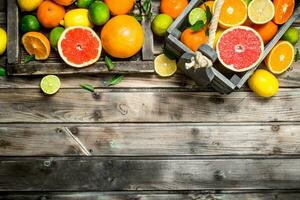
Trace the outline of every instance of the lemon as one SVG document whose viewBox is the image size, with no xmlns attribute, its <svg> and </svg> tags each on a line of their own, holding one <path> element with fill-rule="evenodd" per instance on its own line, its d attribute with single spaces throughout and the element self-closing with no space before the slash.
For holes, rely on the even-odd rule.
<svg viewBox="0 0 300 200">
<path fill-rule="evenodd" d="M 7 35 L 5 30 L 1 28 L 0 29 L 0 55 L 4 54 L 5 50 L 6 52 L 7 42 Z"/>
<path fill-rule="evenodd" d="M 224 31 L 224 29 L 219 28 L 216 33 L 214 42 L 213 46 L 215 50 L 216 48 L 216 46 L 218 41 L 220 37 Z"/>
<path fill-rule="evenodd" d="M 60 80 L 57 76 L 53 75 L 48 75 L 46 76 L 41 80 L 40 85 L 41 90 L 46 94 L 51 95 L 56 93 L 60 88 L 61 84 Z"/>
<path fill-rule="evenodd" d="M 272 20 L 275 14 L 275 8 L 273 2 L 270 0 L 252 0 L 249 5 L 248 8 L 248 14 L 249 18 L 253 23 L 258 24 L 264 24 Z"/>
<path fill-rule="evenodd" d="M 154 63 L 155 70 L 157 74 L 163 77 L 168 77 L 172 75 L 177 71 L 177 67 L 176 60 L 172 60 L 168 58 L 165 54 L 161 54 L 155 58 Z"/>
<path fill-rule="evenodd" d="M 66 28 L 76 26 L 80 26 L 93 27 L 93 25 L 89 18 L 89 14 L 88 9 L 78 8 L 79 9 L 74 9 L 67 12 L 64 17 L 64 20 L 59 23 L 64 26 Z"/>
<path fill-rule="evenodd" d="M 43 0 L 18 0 L 18 4 L 22 12 L 23 11 L 29 12 L 34 10 L 41 4 Z"/>
<path fill-rule="evenodd" d="M 279 83 L 277 78 L 271 73 L 269 71 L 261 69 L 259 69 L 254 72 L 254 74 L 249 78 L 248 83 L 248 84 L 251 90 L 255 92 L 258 95 L 262 97 L 271 97 L 275 95 L 278 91 L 279 87 Z"/>
</svg>

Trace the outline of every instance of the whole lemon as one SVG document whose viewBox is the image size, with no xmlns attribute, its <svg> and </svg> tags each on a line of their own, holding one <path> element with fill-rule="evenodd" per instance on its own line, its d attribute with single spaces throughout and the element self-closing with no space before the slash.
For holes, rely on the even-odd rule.
<svg viewBox="0 0 300 200">
<path fill-rule="evenodd" d="M 21 11 L 28 12 L 35 10 L 42 2 L 44 0 L 19 0 L 17 1 L 19 6 L 21 10 Z"/>
<path fill-rule="evenodd" d="M 0 29 L 0 55 L 4 54 L 5 50 L 6 52 L 7 42 L 7 35 L 5 30 L 1 28 Z"/>
<path fill-rule="evenodd" d="M 279 87 L 279 82 L 278 80 L 273 74 L 266 70 L 260 69 L 259 69 L 254 72 L 254 74 L 249 78 L 248 83 L 248 84 L 251 90 L 255 92 L 258 95 L 262 97 L 271 97 L 275 95 L 278 91 Z"/>
<path fill-rule="evenodd" d="M 69 11 L 65 14 L 64 19 L 60 24 L 64 26 L 66 28 L 76 26 L 80 26 L 93 27 L 93 25 L 89 18 L 89 13 L 88 9 L 78 8 L 79 9 L 74 9 Z"/>
</svg>

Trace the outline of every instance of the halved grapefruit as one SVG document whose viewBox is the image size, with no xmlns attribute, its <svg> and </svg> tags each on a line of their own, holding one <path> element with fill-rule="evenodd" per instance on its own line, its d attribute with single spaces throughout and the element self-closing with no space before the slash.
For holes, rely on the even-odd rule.
<svg viewBox="0 0 300 200">
<path fill-rule="evenodd" d="M 92 29 L 88 27 L 79 26 L 75 26 L 66 29 L 62 34 L 58 42 L 58 51 L 62 59 L 69 65 L 73 67 L 80 68 L 88 66 L 98 61 L 100 57 L 102 48 L 101 42 L 98 36 Z"/>
<path fill-rule="evenodd" d="M 225 30 L 220 37 L 217 43 L 217 54 L 220 62 L 227 68 L 233 71 L 237 72 L 241 72 L 249 70 L 257 65 L 260 61 L 263 55 L 264 49 L 264 45 L 263 41 L 261 37 L 254 29 L 244 26 L 238 26 Z"/>
</svg>

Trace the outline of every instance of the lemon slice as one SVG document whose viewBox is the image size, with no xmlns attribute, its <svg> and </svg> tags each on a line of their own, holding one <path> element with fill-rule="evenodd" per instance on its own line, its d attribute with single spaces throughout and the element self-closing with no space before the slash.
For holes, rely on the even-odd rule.
<svg viewBox="0 0 300 200">
<path fill-rule="evenodd" d="M 249 5 L 248 8 L 248 14 L 249 18 L 253 23 L 258 24 L 264 24 L 272 20 L 275 14 L 275 9 L 274 5 L 271 0 L 252 0 Z"/>
<path fill-rule="evenodd" d="M 40 85 L 41 90 L 46 94 L 47 94 L 51 95 L 56 93 L 60 88 L 61 84 L 60 80 L 57 76 L 53 75 L 48 75 L 46 76 L 41 80 Z"/>
<path fill-rule="evenodd" d="M 167 77 L 171 76 L 177 71 L 177 67 L 176 60 L 172 60 L 168 58 L 165 54 L 161 54 L 155 58 L 154 63 L 155 70 L 158 75 L 162 77 Z"/>
</svg>

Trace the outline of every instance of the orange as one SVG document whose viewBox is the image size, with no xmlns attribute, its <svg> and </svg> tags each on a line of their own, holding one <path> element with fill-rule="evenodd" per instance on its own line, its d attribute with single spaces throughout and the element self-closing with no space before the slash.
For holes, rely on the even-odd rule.
<svg viewBox="0 0 300 200">
<path fill-rule="evenodd" d="M 127 15 L 118 15 L 109 20 L 104 26 L 101 32 L 101 40 L 103 48 L 107 53 L 114 57 L 119 58 L 128 58 L 134 55 L 142 48 L 144 41 L 144 33 L 141 25 L 134 17 Z"/>
<path fill-rule="evenodd" d="M 205 32 L 207 31 L 204 29 L 201 30 L 197 32 L 195 32 L 190 28 L 188 28 L 182 33 L 181 38 L 181 42 L 182 42 L 189 48 L 194 51 L 194 52 L 198 50 L 201 45 L 207 43 L 208 41 L 208 37 Z"/>
<path fill-rule="evenodd" d="M 265 63 L 267 67 L 272 73 L 276 74 L 280 74 L 286 71 L 292 64 L 294 60 L 295 51 L 293 45 L 290 43 L 286 41 L 279 41 L 275 46 L 265 60 Z"/>
<path fill-rule="evenodd" d="M 201 3 L 200 9 L 201 7 L 204 11 L 206 8 L 207 5 L 212 13 L 213 11 L 213 7 L 214 1 L 210 0 L 211 1 L 207 1 L 202 4 Z"/>
<path fill-rule="evenodd" d="M 248 13 L 247 15 L 248 10 L 247 9 L 247 5 L 244 0 L 224 0 L 224 3 L 222 7 L 219 19 L 219 25 L 223 28 L 225 29 L 231 27 L 238 26 L 244 24 L 247 19 Z M 216 6 L 217 0 L 214 2 L 213 9 L 214 11 Z"/>
<path fill-rule="evenodd" d="M 36 60 L 44 60 L 48 58 L 50 54 L 50 43 L 46 36 L 41 33 L 37 32 L 29 32 L 25 34 L 24 34 L 22 38 L 22 43 L 27 52 L 31 55 L 34 55 Z"/>
<path fill-rule="evenodd" d="M 105 4 L 108 6 L 110 11 L 112 15 L 122 15 L 127 14 L 133 9 L 135 2 L 135 0 L 104 0 Z"/>
<path fill-rule="evenodd" d="M 68 6 L 74 3 L 76 1 L 74 0 L 52 0 L 55 2 L 60 5 L 67 6 Z"/>
<path fill-rule="evenodd" d="M 181 14 L 188 4 L 188 1 L 186 0 L 161 0 L 160 9 L 161 13 L 166 14 L 170 16 L 174 19 L 175 19 Z"/>
<path fill-rule="evenodd" d="M 278 26 L 273 22 L 271 21 L 265 24 L 259 25 L 253 25 L 252 28 L 253 28 L 259 33 L 262 38 L 264 42 L 264 44 L 267 44 L 276 34 L 278 30 Z"/>
<path fill-rule="evenodd" d="M 295 0 L 274 0 L 273 3 L 275 7 L 275 15 L 273 20 L 275 23 L 280 25 L 285 23 L 290 18 L 293 13 L 295 5 Z"/>
<path fill-rule="evenodd" d="M 53 2 L 48 0 L 42 2 L 38 8 L 37 12 L 37 16 L 40 23 L 46 28 L 53 28 L 58 26 L 61 20 L 63 20 L 65 14 L 65 10 L 64 7 Z"/>
</svg>

